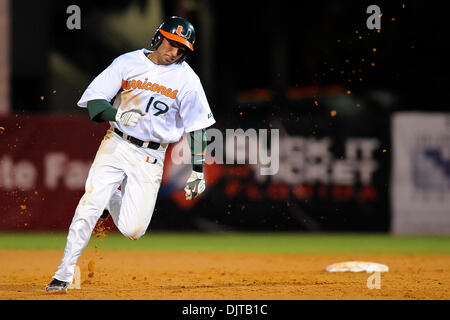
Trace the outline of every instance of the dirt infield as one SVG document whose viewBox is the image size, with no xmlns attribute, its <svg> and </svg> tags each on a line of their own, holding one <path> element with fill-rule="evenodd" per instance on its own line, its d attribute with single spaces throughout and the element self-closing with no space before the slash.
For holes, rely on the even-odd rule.
<svg viewBox="0 0 450 320">
<path fill-rule="evenodd" d="M 138 299 L 171 300 L 185 299 L 190 300 L 202 299 L 207 300 L 281 299 L 285 300 L 320 299 L 450 299 L 450 255 L 301 255 L 206 253 L 139 251 L 102 251 L 93 249 L 85 251 L 78 262 L 81 272 L 81 290 L 74 289 L 63 295 L 49 295 L 45 293 L 44 287 L 56 270 L 62 256 L 62 251 L 42 250 L 0 250 L 0 299 Z M 361 260 L 388 264 L 390 272 L 381 274 L 381 288 L 369 290 L 366 284 L 369 273 L 327 273 L 324 268 L 329 264 L 348 260 Z"/>
</svg>

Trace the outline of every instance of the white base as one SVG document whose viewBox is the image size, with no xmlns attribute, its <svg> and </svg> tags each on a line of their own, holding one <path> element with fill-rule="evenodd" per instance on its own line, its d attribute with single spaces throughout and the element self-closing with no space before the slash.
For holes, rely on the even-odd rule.
<svg viewBox="0 0 450 320">
<path fill-rule="evenodd" d="M 355 261 L 349 261 L 347 262 L 342 262 L 333 264 L 326 267 L 326 272 L 359 272 L 366 271 L 367 273 L 380 272 L 388 272 L 389 270 L 388 266 L 386 265 L 371 262 Z"/>
</svg>

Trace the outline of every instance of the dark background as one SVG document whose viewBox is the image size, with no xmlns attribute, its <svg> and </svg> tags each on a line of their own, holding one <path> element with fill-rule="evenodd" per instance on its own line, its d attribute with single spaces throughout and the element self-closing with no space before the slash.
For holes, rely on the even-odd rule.
<svg viewBox="0 0 450 320">
<path fill-rule="evenodd" d="M 276 122 L 289 134 L 320 138 L 326 136 L 334 138 L 337 149 L 342 148 L 344 139 L 353 136 L 377 137 L 382 143 L 375 156 L 381 167 L 374 178 L 378 197 L 376 202 L 366 203 L 355 200 L 343 203 L 316 198 L 312 201 L 291 203 L 267 198 L 253 202 L 243 195 L 231 198 L 223 196 L 226 185 L 232 177 L 227 177 L 214 186 L 191 210 L 190 215 L 180 219 L 171 200 L 158 201 L 152 226 L 201 229 L 201 220 L 236 229 L 369 230 L 387 231 L 389 227 L 390 117 L 395 111 L 448 111 L 448 26 L 446 12 L 438 6 L 425 1 L 292 1 L 179 1 L 160 2 L 162 16 L 180 15 L 191 21 L 196 28 L 197 38 L 194 53 L 187 60 L 201 78 L 219 128 L 267 127 L 269 123 Z M 145 35 L 138 47 L 129 39 L 108 33 L 102 26 L 103 19 L 126 12 L 132 5 L 145 12 L 151 1 L 45 1 L 13 0 L 12 5 L 12 42 L 11 107 L 14 114 L 86 114 L 75 104 L 91 80 L 104 69 L 120 54 L 148 46 L 159 21 L 144 23 Z M 66 8 L 72 4 L 80 5 L 82 17 L 81 31 L 66 29 Z M 377 4 L 382 10 L 381 31 L 366 28 L 367 6 Z M 302 219 L 302 212 L 317 223 L 313 227 Z M 55 62 L 63 60 L 68 69 Z M 329 117 L 332 110 L 337 112 L 337 117 Z M 236 177 L 238 184 L 247 178 Z M 381 149 L 389 151 L 382 155 Z M 125 24 L 122 28 L 133 28 Z"/>
<path fill-rule="evenodd" d="M 192 1 L 207 6 L 212 23 L 204 25 L 201 10 L 185 10 L 184 1 L 163 1 L 163 16 L 183 15 L 197 27 L 197 51 L 188 61 L 201 76 L 207 69 L 212 75 L 205 84 L 208 96 L 216 114 L 228 114 L 233 108 L 249 106 L 236 100 L 239 92 L 257 88 L 269 89 L 274 93 L 268 105 L 280 112 L 286 109 L 288 104 L 285 94 L 287 88 L 315 85 L 319 86 L 338 85 L 351 90 L 354 95 L 370 104 L 369 110 L 387 109 L 436 110 L 445 109 L 448 97 L 447 41 L 449 28 L 446 22 L 445 10 L 424 1 L 381 1 L 376 3 L 361 1 L 346 2 L 329 0 L 312 2 L 264 1 Z M 45 112 L 54 110 L 72 112 L 75 102 L 63 97 L 43 102 L 38 98 L 51 92 L 51 70 L 48 56 L 55 51 L 61 54 L 90 79 L 96 76 L 118 55 L 138 48 L 130 47 L 126 39 L 117 39 L 113 44 L 96 26 L 97 17 L 123 12 L 133 3 L 144 10 L 149 2 L 143 0 L 127 1 L 42 1 L 16 0 L 12 3 L 12 93 L 11 104 L 15 111 Z M 382 11 L 382 26 L 380 33 L 366 28 L 366 8 L 371 4 L 378 4 Z M 72 4 L 80 5 L 83 24 L 81 30 L 66 29 L 66 8 Z M 205 53 L 201 39 L 207 29 L 211 34 L 210 45 L 213 64 L 207 65 L 203 63 Z M 376 90 L 381 90 L 392 96 L 392 102 L 383 104 L 380 97 L 372 94 Z M 142 47 L 147 47 L 157 25 L 148 24 L 148 38 L 142 39 Z M 86 83 L 77 88 L 66 88 L 67 91 L 82 92 Z M 23 83 L 33 84 L 28 86 L 24 95 Z M 375 67 L 369 66 L 374 61 Z"/>
</svg>

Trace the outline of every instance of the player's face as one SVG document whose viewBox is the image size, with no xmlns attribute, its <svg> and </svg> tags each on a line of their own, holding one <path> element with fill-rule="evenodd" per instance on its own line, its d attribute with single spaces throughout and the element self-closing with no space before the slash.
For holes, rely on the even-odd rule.
<svg viewBox="0 0 450 320">
<path fill-rule="evenodd" d="M 179 60 L 185 52 L 186 48 L 182 44 L 163 38 L 163 41 L 155 52 L 159 64 L 165 65 L 169 65 Z"/>
</svg>

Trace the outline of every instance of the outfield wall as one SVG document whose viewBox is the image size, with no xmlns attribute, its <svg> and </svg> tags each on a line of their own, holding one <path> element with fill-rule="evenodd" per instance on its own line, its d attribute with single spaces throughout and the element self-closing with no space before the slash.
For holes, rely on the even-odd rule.
<svg viewBox="0 0 450 320">
<path fill-rule="evenodd" d="M 392 229 L 396 233 L 447 233 L 449 220 L 447 200 L 449 185 L 447 144 L 443 144 L 437 151 L 421 153 L 425 158 L 415 172 L 421 197 L 417 198 L 417 190 L 406 198 L 399 198 L 399 192 L 405 196 L 404 174 L 409 172 L 408 163 L 417 163 L 418 158 L 402 151 L 408 145 L 397 139 L 410 136 L 406 130 L 398 136 L 397 129 L 393 138 L 396 143 L 391 147 L 390 119 L 357 119 L 319 116 L 312 118 L 293 118 L 280 121 L 254 117 L 244 122 L 233 123 L 245 132 L 252 128 L 278 129 L 279 161 L 275 175 L 261 175 L 261 165 L 248 164 L 252 156 L 253 148 L 238 143 L 224 134 L 232 124 L 220 121 L 214 127 L 215 132 L 223 132 L 224 150 L 223 160 L 219 161 L 219 151 L 208 155 L 206 169 L 207 192 L 194 201 L 185 201 L 183 188 L 191 169 L 190 165 L 178 163 L 173 156 L 188 146 L 185 141 L 170 146 L 167 152 L 163 179 L 150 228 L 157 230 L 199 230 L 204 231 L 253 230 L 276 231 L 280 230 L 321 232 L 326 231 L 351 231 L 388 232 Z M 85 115 L 38 116 L 24 113 L 0 118 L 0 230 L 67 230 L 76 206 L 84 191 L 85 180 L 99 144 L 109 124 L 95 125 Z M 230 144 L 234 150 L 246 150 L 241 160 L 237 151 L 232 158 L 226 155 Z M 391 181 L 390 161 L 393 154 L 395 163 Z M 449 138 L 445 129 L 440 136 Z M 273 141 L 267 147 L 272 153 Z"/>
<path fill-rule="evenodd" d="M 392 231 L 397 234 L 450 234 L 450 114 L 445 113 L 404 112 L 395 114 L 392 119 L 393 162 L 391 203 L 392 209 Z"/>
<path fill-rule="evenodd" d="M 207 191 L 195 201 L 185 201 L 183 188 L 190 171 L 190 165 L 178 164 L 172 161 L 171 153 L 177 150 L 174 144 L 167 151 L 164 176 L 151 226 L 156 229 L 173 230 L 202 230 L 209 231 L 232 230 L 305 230 L 309 231 L 346 230 L 387 231 L 389 220 L 387 208 L 387 191 L 385 183 L 388 174 L 387 155 L 381 151 L 387 146 L 387 135 L 378 135 L 375 126 L 371 129 L 363 125 L 350 127 L 344 123 L 324 117 L 313 121 L 307 119 L 287 121 L 269 126 L 265 119 L 255 119 L 239 126 L 245 130 L 252 128 L 264 128 L 279 129 L 279 145 L 280 161 L 275 175 L 261 175 L 261 166 L 249 164 L 252 150 L 246 153 L 243 160 L 246 164 L 237 164 L 239 155 L 214 162 L 209 156 L 206 168 Z M 97 125 L 90 122 L 87 116 L 40 116 L 20 114 L 0 118 L 0 199 L 2 206 L 0 229 L 5 230 L 27 229 L 32 230 L 67 229 L 77 204 L 84 191 L 84 183 L 101 139 L 109 126 L 105 124 Z M 225 124 L 218 122 L 214 129 L 219 132 L 226 132 Z M 334 132 L 336 126 L 347 128 L 338 135 Z M 232 141 L 224 136 L 225 148 Z M 222 164 L 231 160 L 234 164 Z M 217 151 L 212 157 L 218 157 Z"/>
</svg>

